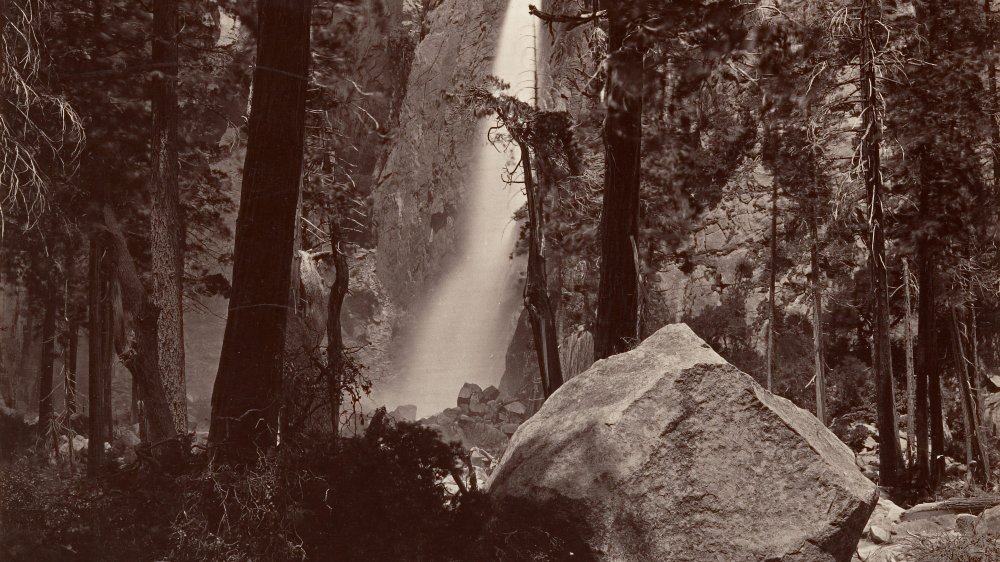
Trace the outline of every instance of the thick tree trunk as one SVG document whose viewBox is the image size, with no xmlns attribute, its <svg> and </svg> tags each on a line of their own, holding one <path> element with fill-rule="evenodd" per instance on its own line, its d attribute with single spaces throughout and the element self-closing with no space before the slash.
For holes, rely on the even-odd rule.
<svg viewBox="0 0 1000 562">
<path fill-rule="evenodd" d="M 880 43 L 874 32 L 882 15 L 879 0 L 863 0 L 861 21 L 861 56 L 862 130 L 861 160 L 869 208 L 869 261 L 872 280 L 874 367 L 876 379 L 876 404 L 880 442 L 880 484 L 887 486 L 898 485 L 902 480 L 902 459 L 897 435 L 890 354 L 888 294 L 883 223 L 884 213 L 882 203 L 883 190 L 880 158 L 881 130 L 881 111 L 876 73 L 877 47 Z"/>
<path fill-rule="evenodd" d="M 814 193 L 814 198 L 810 209 L 809 226 L 811 241 L 811 268 L 810 277 L 813 305 L 813 340 L 814 362 L 814 380 L 816 387 L 816 416 L 822 424 L 826 425 L 826 392 L 824 370 L 823 335 L 823 317 L 822 312 L 823 300 L 819 264 L 819 251 L 817 207 Z"/>
<path fill-rule="evenodd" d="M 905 311 L 904 316 L 904 330 L 907 383 L 907 439 L 908 449 L 907 454 L 911 470 L 915 467 L 916 419 L 917 404 L 916 393 L 916 378 L 914 368 L 913 341 L 911 314 L 912 309 L 909 265 L 907 259 L 903 258 L 902 262 L 903 268 L 904 300 Z"/>
<path fill-rule="evenodd" d="M 233 285 L 218 375 L 213 393 L 210 438 L 221 458 L 234 460 L 255 458 L 257 448 L 273 448 L 278 430 L 283 356 L 290 286 L 295 224 L 303 154 L 306 87 L 308 83 L 310 12 L 309 0 L 261 0 L 258 4 L 258 48 L 240 206 L 236 229 Z"/>
<path fill-rule="evenodd" d="M 609 25 L 606 93 L 607 109 L 604 125 L 605 165 L 604 195 L 601 219 L 601 258 L 596 321 L 594 336 L 595 361 L 626 351 L 638 343 L 640 337 L 638 249 L 639 196 L 642 124 L 642 53 L 625 45 L 629 27 L 626 15 L 629 7 L 605 0 L 602 4 L 608 11 Z"/>
<path fill-rule="evenodd" d="M 153 0 L 153 15 L 152 63 L 164 69 L 153 75 L 151 87 L 152 115 L 152 203 L 150 211 L 151 229 L 150 241 L 152 280 L 151 302 L 159 310 L 157 338 L 159 372 L 166 390 L 176 431 L 181 434 L 187 432 L 187 407 L 184 362 L 182 282 L 184 266 L 183 247 L 184 242 L 178 184 L 178 122 L 177 79 L 178 51 L 177 47 L 178 21 L 177 0 Z"/>
<path fill-rule="evenodd" d="M 106 432 L 108 424 L 104 417 L 106 409 L 104 402 L 104 378 L 109 375 L 105 371 L 103 357 L 104 318 L 102 302 L 105 296 L 102 266 L 104 247 L 95 235 L 90 242 L 88 286 L 88 312 L 89 316 L 88 335 L 89 417 L 88 440 L 88 476 L 95 477 L 101 472 L 106 461 L 103 443 L 110 439 L 110 435 Z"/>
<path fill-rule="evenodd" d="M 768 323 L 766 357 L 767 365 L 767 389 L 773 392 L 774 348 L 776 307 L 775 299 L 776 295 L 777 240 L 778 212 L 778 182 L 772 179 L 771 208 L 771 237 L 769 243 L 769 279 L 768 302 Z"/>
<path fill-rule="evenodd" d="M 523 170 L 528 211 L 528 257 L 527 276 L 524 291 L 524 301 L 532 326 L 533 338 L 537 356 L 543 394 L 547 398 L 564 383 L 558 348 L 558 338 L 553 307 L 549 298 L 546 266 L 544 254 L 543 217 L 544 202 L 541 200 L 539 186 L 534 177 L 531 154 L 528 145 L 520 142 L 521 159 Z"/>
<path fill-rule="evenodd" d="M 341 232 L 336 218 L 332 218 L 330 230 L 331 245 L 335 270 L 335 279 L 330 291 L 328 306 L 327 331 L 327 361 L 328 375 L 327 379 L 332 428 L 334 439 L 339 437 L 340 418 L 345 370 L 345 361 L 341 317 L 344 301 L 349 289 L 349 269 L 345 248 L 341 248 Z"/>
<path fill-rule="evenodd" d="M 54 370 L 56 326 L 56 316 L 58 304 L 58 296 L 53 273 L 49 273 L 45 281 L 44 296 L 44 313 L 42 325 L 40 364 L 39 377 L 39 396 L 38 409 L 39 419 L 38 426 L 41 436 L 44 437 L 54 416 L 53 386 Z"/>
</svg>

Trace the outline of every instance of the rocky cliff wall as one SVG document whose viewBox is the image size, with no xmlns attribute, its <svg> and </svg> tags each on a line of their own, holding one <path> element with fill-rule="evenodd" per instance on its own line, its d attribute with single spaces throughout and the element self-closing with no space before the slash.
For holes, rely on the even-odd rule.
<svg viewBox="0 0 1000 562">
<path fill-rule="evenodd" d="M 378 234 L 378 269 L 380 278 L 393 301 L 405 308 L 411 305 L 426 287 L 425 283 L 441 271 L 442 264 L 456 243 L 456 222 L 459 218 L 477 134 L 477 121 L 463 106 L 460 93 L 489 75 L 507 2 L 501 0 L 445 0 L 426 15 L 423 26 L 424 34 L 414 53 L 396 130 L 385 162 L 376 174 L 376 185 L 373 195 L 373 212 Z"/>
</svg>

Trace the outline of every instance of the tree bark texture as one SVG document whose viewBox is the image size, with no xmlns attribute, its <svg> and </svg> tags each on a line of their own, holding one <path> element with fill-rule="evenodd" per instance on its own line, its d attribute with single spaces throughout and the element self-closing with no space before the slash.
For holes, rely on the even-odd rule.
<svg viewBox="0 0 1000 562">
<path fill-rule="evenodd" d="M 523 170 L 528 211 L 528 259 L 527 274 L 524 292 L 524 301 L 531 323 L 543 393 L 546 399 L 564 383 L 558 348 L 558 339 L 554 309 L 549 297 L 546 266 L 544 254 L 544 202 L 541 197 L 539 182 L 535 181 L 531 155 L 528 145 L 522 142 L 519 146 Z"/>
<path fill-rule="evenodd" d="M 877 418 L 880 437 L 880 484 L 890 486 L 898 484 L 902 478 L 902 460 L 895 421 L 895 408 L 890 354 L 888 293 L 885 255 L 883 193 L 880 153 L 882 130 L 876 67 L 879 41 L 875 31 L 881 17 L 880 0 L 863 0 L 861 15 L 861 55 L 862 133 L 861 160 L 868 202 L 869 244 L 869 267 L 872 281 L 874 363 Z"/>
<path fill-rule="evenodd" d="M 178 38 L 178 17 L 177 0 L 153 0 L 153 15 L 152 62 L 164 69 L 153 74 L 151 89 L 152 115 L 152 203 L 150 212 L 151 230 L 150 239 L 152 282 L 151 302 L 158 310 L 158 367 L 168 398 L 176 432 L 187 433 L 187 405 L 184 363 L 183 312 L 182 282 L 184 267 L 183 246 L 184 242 L 178 180 L 178 99 L 177 92 Z"/>
<path fill-rule="evenodd" d="M 818 207 L 814 194 L 810 210 L 809 226 L 811 241 L 811 266 L 810 277 L 813 305 L 813 340 L 814 362 L 814 382 L 816 386 L 816 416 L 823 425 L 827 425 L 826 410 L 826 390 L 824 368 L 823 333 L 823 292 L 822 292 L 819 260 Z"/>
<path fill-rule="evenodd" d="M 767 367 L 767 390 L 773 391 L 774 354 L 775 350 L 774 340 L 775 336 L 776 296 L 777 239 L 778 215 L 778 182 L 772 179 L 771 208 L 771 237 L 769 243 L 769 279 L 768 302 L 768 323 L 766 357 Z"/>
<path fill-rule="evenodd" d="M 158 324 L 158 309 L 151 303 L 139 276 L 120 227 L 114 214 L 110 207 L 104 207 L 104 219 L 108 234 L 109 266 L 121 296 L 121 307 L 131 315 L 135 340 L 126 345 L 120 354 L 123 363 L 137 382 L 142 400 L 143 422 L 148 426 L 148 439 L 155 457 L 168 464 L 176 462 L 181 454 L 180 446 L 169 394 L 159 369 L 157 328 Z M 108 319 L 110 324 L 114 323 L 113 309 Z M 114 340 L 113 330 L 109 337 Z"/>
<path fill-rule="evenodd" d="M 54 416 L 53 386 L 56 330 L 56 318 L 58 303 L 58 293 L 53 279 L 54 274 L 50 272 L 44 283 L 44 312 L 42 325 L 39 379 L 39 399 L 38 406 L 39 420 L 38 424 L 40 436 L 44 437 Z"/>
<path fill-rule="evenodd" d="M 102 265 L 104 250 L 103 245 L 96 235 L 91 238 L 89 256 L 88 293 L 88 366 L 89 383 L 88 388 L 89 431 L 87 476 L 94 477 L 100 473 L 106 461 L 103 443 L 111 439 L 107 431 L 108 423 L 103 419 L 106 410 L 104 402 L 104 378 L 110 375 L 105 372 L 103 357 L 104 318 L 102 302 L 106 295 L 104 289 L 105 284 Z"/>
<path fill-rule="evenodd" d="M 296 214 L 303 154 L 306 89 L 308 82 L 310 15 L 309 0 L 261 0 L 258 5 L 258 46 L 249 125 L 249 135 L 235 239 L 233 285 L 219 369 L 213 393 L 210 442 L 217 446 L 216 455 L 234 460 L 255 458 L 257 448 L 273 448 L 278 431 L 283 355 L 289 298 Z"/>
<path fill-rule="evenodd" d="M 626 351 L 639 342 L 639 274 L 637 261 L 641 146 L 642 124 L 642 54 L 625 43 L 630 26 L 627 17 L 628 7 L 607 0 L 603 3 L 608 11 L 609 24 L 606 95 L 607 110 L 604 125 L 605 163 L 604 193 L 600 227 L 601 255 L 596 324 L 594 333 L 595 361 Z"/>
<path fill-rule="evenodd" d="M 342 247 L 341 233 L 337 218 L 331 219 L 330 235 L 335 269 L 335 278 L 330 290 L 328 305 L 327 332 L 327 365 L 328 371 L 327 382 L 331 416 L 332 431 L 335 439 L 339 438 L 340 417 L 342 406 L 342 394 L 345 372 L 344 346 L 341 319 L 343 303 L 349 289 L 349 268 L 346 255 Z"/>
<path fill-rule="evenodd" d="M 916 421 L 917 414 L 916 385 L 916 377 L 914 369 L 913 340 L 911 316 L 912 312 L 909 261 L 904 257 L 902 261 L 903 271 L 904 303 L 904 337 L 907 384 L 907 410 L 908 414 L 907 429 L 907 439 L 908 449 L 907 454 L 911 470 L 915 467 Z"/>
</svg>

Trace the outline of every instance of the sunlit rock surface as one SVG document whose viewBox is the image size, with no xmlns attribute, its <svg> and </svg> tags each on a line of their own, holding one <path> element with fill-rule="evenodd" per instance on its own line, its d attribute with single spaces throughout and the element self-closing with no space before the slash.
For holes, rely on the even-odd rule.
<svg viewBox="0 0 1000 562">
<path fill-rule="evenodd" d="M 670 325 L 657 332 L 632 351 L 600 362 L 562 387 L 515 433 L 488 487 L 495 500 L 529 502 L 566 521 L 567 529 L 587 543 L 595 557 L 602 560 L 771 561 L 848 561 L 878 498 L 877 488 L 855 466 L 853 453 L 812 415 L 782 398 L 773 396 L 716 354 L 685 325 Z"/>
</svg>

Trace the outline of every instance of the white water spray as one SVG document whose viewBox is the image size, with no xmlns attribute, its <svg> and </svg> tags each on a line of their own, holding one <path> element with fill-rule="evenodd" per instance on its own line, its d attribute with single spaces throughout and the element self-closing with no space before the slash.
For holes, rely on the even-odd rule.
<svg viewBox="0 0 1000 562">
<path fill-rule="evenodd" d="M 519 184 L 508 186 L 503 179 L 511 163 L 517 161 L 517 151 L 503 152 L 488 141 L 487 133 L 494 120 L 487 117 L 477 133 L 478 151 L 472 166 L 458 239 L 461 245 L 451 266 L 437 286 L 413 326 L 403 361 L 399 362 L 401 379 L 390 403 L 416 404 L 421 417 L 455 406 L 457 394 L 463 383 L 472 382 L 484 386 L 498 384 L 504 370 L 507 349 L 512 338 L 521 301 L 521 275 L 525 267 L 524 259 L 511 259 L 520 228 L 511 217 L 526 202 Z M 535 86 L 534 19 L 528 12 L 529 0 L 510 0 L 501 32 L 492 74 L 511 85 L 510 93 L 527 102 L 534 101 Z"/>
</svg>

